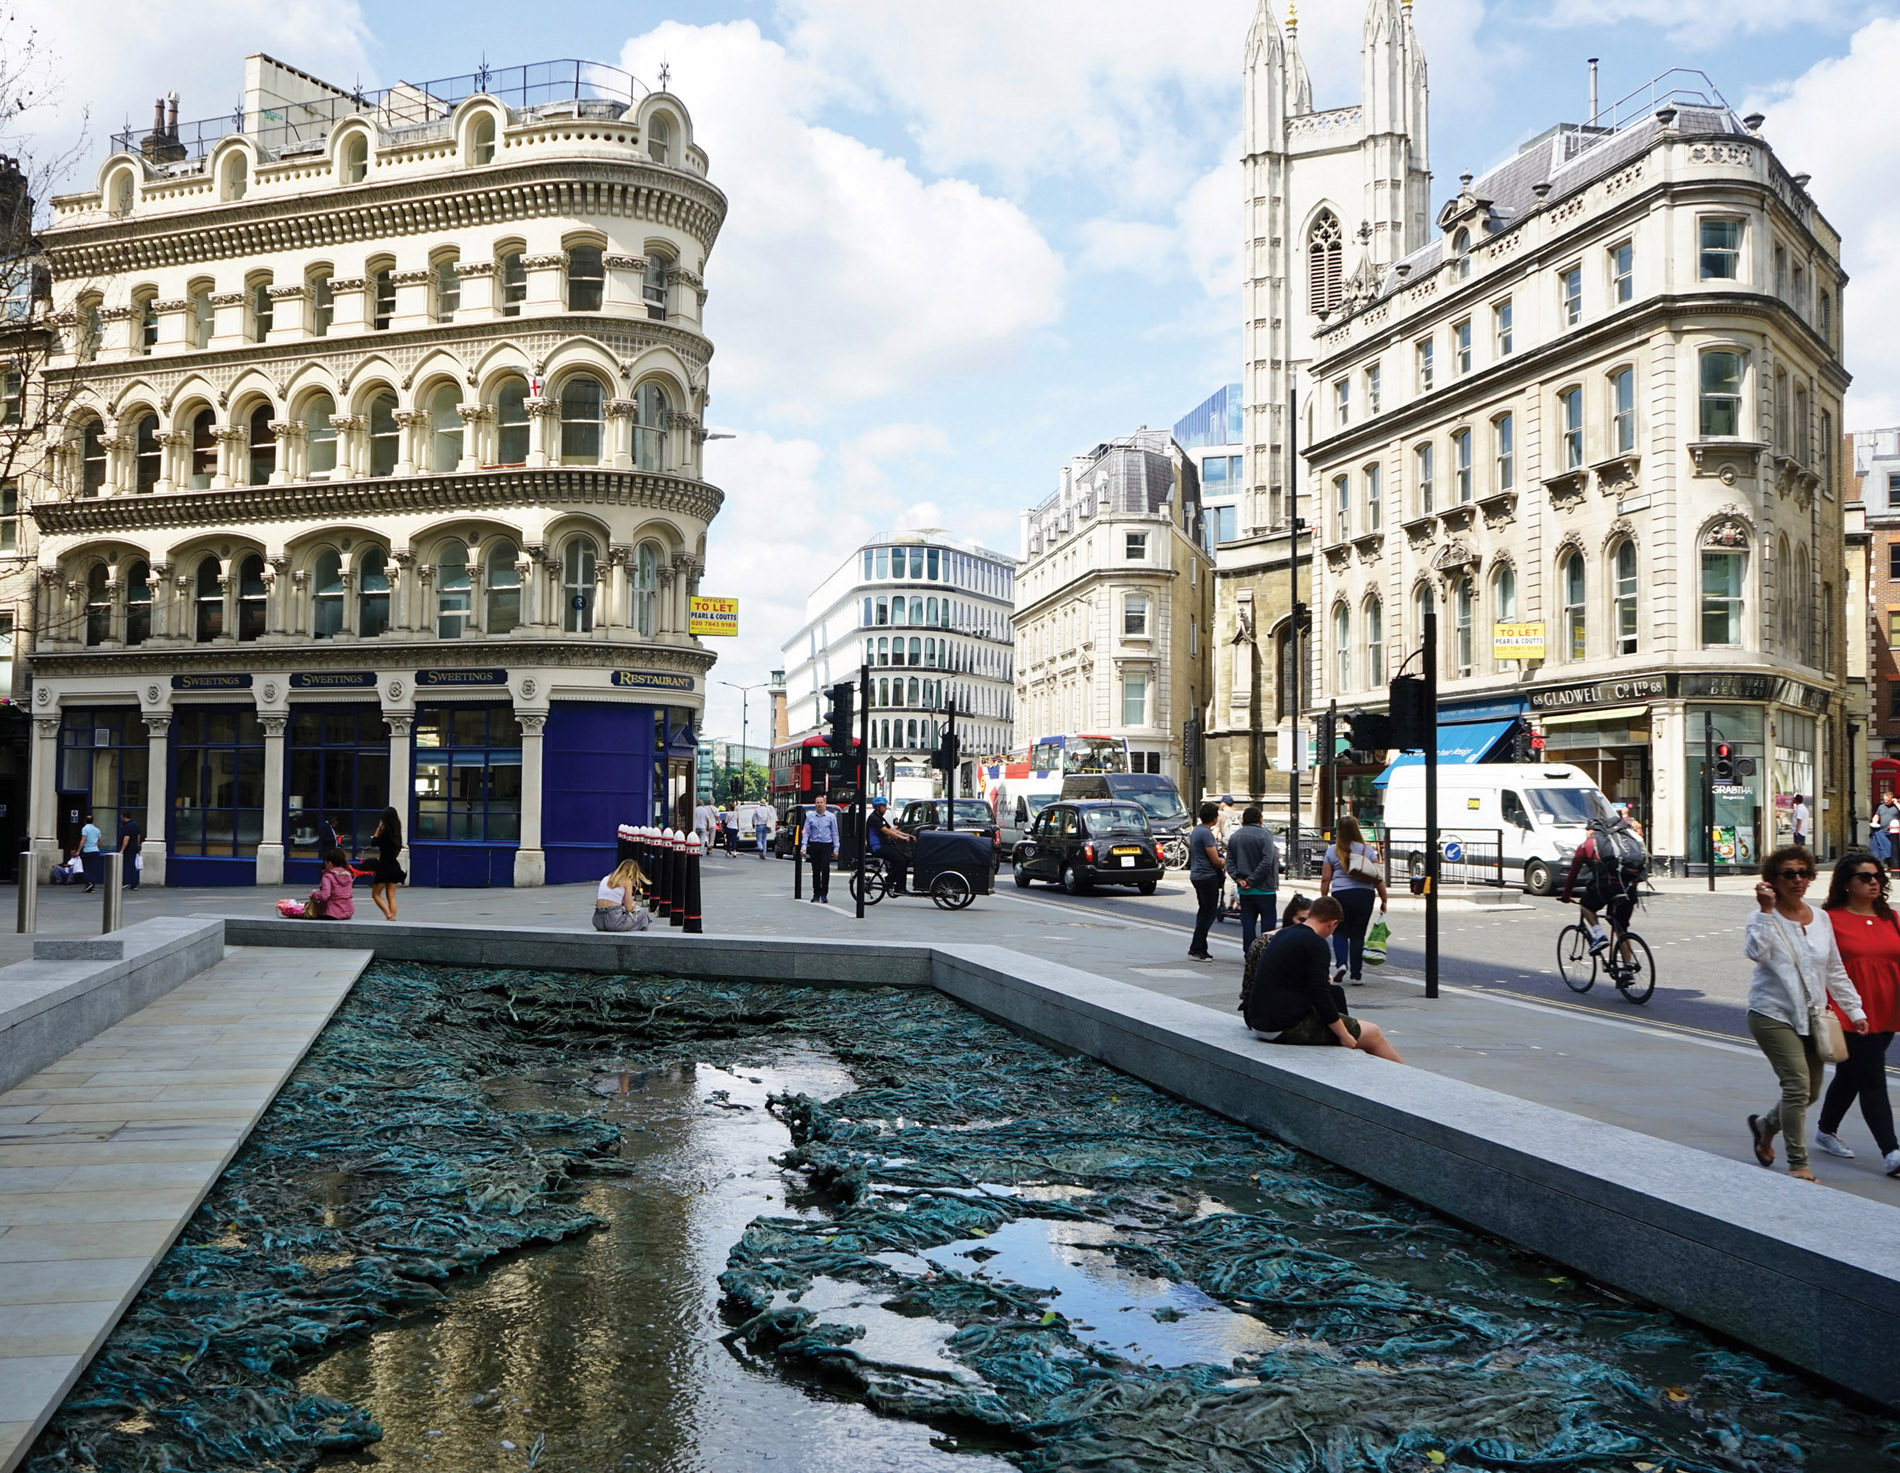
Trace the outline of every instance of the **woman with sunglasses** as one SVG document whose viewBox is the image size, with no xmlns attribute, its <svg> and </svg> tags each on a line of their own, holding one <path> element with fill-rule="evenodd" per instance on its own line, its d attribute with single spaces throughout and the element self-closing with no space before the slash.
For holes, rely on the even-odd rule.
<svg viewBox="0 0 1900 1473">
<path fill-rule="evenodd" d="M 1864 1119 L 1882 1155 L 1887 1176 L 1900 1176 L 1900 1151 L 1885 1074 L 1885 1055 L 1900 1021 L 1900 919 L 1887 903 L 1888 873 L 1870 852 L 1853 852 L 1844 857 L 1835 867 L 1824 907 L 1832 923 L 1845 970 L 1857 990 L 1868 1019 L 1869 1032 L 1847 1035 L 1848 1060 L 1838 1064 L 1822 1104 L 1815 1142 L 1827 1154 L 1850 1159 L 1855 1155 L 1835 1134 L 1856 1097 Z"/>
<path fill-rule="evenodd" d="M 1856 1033 L 1868 1032 L 1868 1022 L 1855 987 L 1843 967 L 1834 926 L 1823 922 L 1806 903 L 1807 888 L 1816 875 L 1815 859 L 1805 847 L 1789 845 L 1775 849 L 1762 864 L 1763 880 L 1754 887 L 1758 911 L 1748 919 L 1744 955 L 1756 964 L 1749 991 L 1747 1019 L 1750 1032 L 1773 1068 L 1781 1087 L 1781 1100 L 1764 1114 L 1747 1117 L 1755 1157 L 1764 1167 L 1774 1164 L 1773 1136 L 1786 1133 L 1789 1175 L 1802 1180 L 1817 1181 L 1809 1168 L 1805 1127 L 1806 1109 L 1820 1094 L 1825 1069 L 1811 1025 L 1811 1010 L 1827 1006 L 1830 995 Z"/>
</svg>

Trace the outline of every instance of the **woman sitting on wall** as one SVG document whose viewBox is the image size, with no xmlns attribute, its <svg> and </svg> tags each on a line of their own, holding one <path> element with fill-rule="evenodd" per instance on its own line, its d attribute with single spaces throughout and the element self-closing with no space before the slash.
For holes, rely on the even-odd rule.
<svg viewBox="0 0 1900 1473">
<path fill-rule="evenodd" d="M 593 916 L 593 926 L 597 931 L 619 933 L 645 931 L 651 923 L 651 915 L 640 899 L 649 882 L 636 860 L 626 859 L 599 882 Z"/>
</svg>

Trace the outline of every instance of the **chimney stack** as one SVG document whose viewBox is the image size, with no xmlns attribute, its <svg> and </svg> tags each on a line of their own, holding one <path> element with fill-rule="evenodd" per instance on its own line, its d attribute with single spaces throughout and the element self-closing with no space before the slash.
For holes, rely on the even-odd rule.
<svg viewBox="0 0 1900 1473">
<path fill-rule="evenodd" d="M 1599 110 L 1599 58 L 1593 57 L 1588 59 L 1589 73 L 1589 123 L 1592 128 L 1596 126 Z"/>
<path fill-rule="evenodd" d="M 154 130 L 141 142 L 140 151 L 148 163 L 155 165 L 167 164 L 184 159 L 187 153 L 180 143 L 178 131 L 178 93 L 172 90 L 167 97 L 154 100 Z"/>
</svg>

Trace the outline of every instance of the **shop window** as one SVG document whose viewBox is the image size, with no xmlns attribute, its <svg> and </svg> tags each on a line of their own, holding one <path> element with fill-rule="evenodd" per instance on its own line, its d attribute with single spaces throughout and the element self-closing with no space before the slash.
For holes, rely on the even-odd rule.
<svg viewBox="0 0 1900 1473">
<path fill-rule="evenodd" d="M 658 569 L 662 556 L 662 549 L 655 543 L 647 542 L 640 545 L 637 551 L 632 592 L 633 605 L 632 621 L 638 633 L 645 637 L 654 637 L 658 632 Z"/>
<path fill-rule="evenodd" d="M 162 469 L 162 449 L 158 437 L 158 417 L 150 412 L 139 415 L 133 428 L 134 484 L 137 493 L 150 493 L 155 489 Z"/>
<path fill-rule="evenodd" d="M 387 553 L 381 547 L 372 547 L 358 560 L 356 581 L 358 597 L 358 633 L 364 637 L 373 637 L 386 631 L 389 626 L 391 588 Z"/>
<path fill-rule="evenodd" d="M 486 633 L 493 635 L 507 634 L 519 625 L 521 610 L 521 581 L 518 566 L 519 551 L 511 540 L 493 544 L 485 553 L 483 586 L 485 602 L 483 626 Z"/>
<path fill-rule="evenodd" d="M 313 562 L 310 576 L 311 598 L 311 629 L 313 638 L 324 639 L 333 637 L 343 630 L 344 602 L 340 554 L 332 549 L 324 549 Z"/>
<path fill-rule="evenodd" d="M 569 311 L 598 311 L 602 307 L 604 292 L 603 252 L 599 246 L 586 245 L 572 247 L 568 253 L 567 278 L 567 306 Z"/>
<path fill-rule="evenodd" d="M 460 638 L 468 626 L 472 609 L 472 589 L 465 545 L 458 541 L 450 541 L 439 552 L 435 571 L 438 636 L 445 639 Z"/>
<path fill-rule="evenodd" d="M 461 397 L 459 388 L 453 383 L 444 383 L 434 391 L 429 400 L 430 468 L 435 473 L 455 472 L 460 462 L 464 439 L 463 426 L 460 413 Z"/>
<path fill-rule="evenodd" d="M 149 738 L 136 707 L 68 708 L 62 714 L 56 783 L 59 794 L 77 799 L 82 809 L 89 808 L 95 823 L 108 838 L 116 836 L 121 817 L 130 815 L 145 831 L 147 818 Z M 69 841 L 77 845 L 76 824 Z"/>
<path fill-rule="evenodd" d="M 392 391 L 382 391 L 372 396 L 368 408 L 369 473 L 370 477 L 387 477 L 393 475 L 399 459 L 400 427 L 396 418 L 398 399 Z"/>
<path fill-rule="evenodd" d="M 1617 655 L 1630 655 L 1638 652 L 1637 601 L 1637 558 L 1634 544 L 1626 539 L 1618 545 L 1612 560 L 1613 580 L 1613 637 Z"/>
<path fill-rule="evenodd" d="M 525 464 L 528 457 L 530 438 L 530 421 L 527 404 L 529 385 L 525 379 L 511 376 L 503 380 L 497 392 L 496 409 L 497 436 L 496 461 L 499 465 L 515 466 Z"/>
<path fill-rule="evenodd" d="M 562 563 L 563 597 L 563 630 L 570 633 L 588 633 L 594 629 L 595 579 L 598 553 L 596 545 L 590 537 L 580 536 L 571 538 L 564 549 Z"/>
<path fill-rule="evenodd" d="M 255 709 L 185 706 L 176 709 L 171 737 L 176 766 L 173 778 L 170 853 L 175 856 L 222 858 L 253 858 L 262 833 L 264 773 L 263 733 Z"/>
<path fill-rule="evenodd" d="M 563 465 L 600 465 L 603 437 L 603 415 L 605 390 L 600 381 L 586 374 L 576 374 L 568 379 L 561 389 L 560 460 Z"/>
<path fill-rule="evenodd" d="M 1888 717 L 1892 720 L 1900 720 L 1900 681 L 1893 681 L 1888 684 Z"/>
<path fill-rule="evenodd" d="M 96 563 L 89 569 L 86 582 L 84 643 L 88 646 L 96 646 L 111 637 L 111 592 L 108 568 L 104 564 Z"/>
<path fill-rule="evenodd" d="M 271 425 L 273 410 L 269 403 L 261 403 L 252 410 L 247 422 L 248 444 L 248 484 L 255 486 L 268 484 L 276 463 L 276 437 Z"/>
<path fill-rule="evenodd" d="M 319 837 L 325 820 L 333 825 L 346 855 L 367 850 L 382 813 L 390 802 L 388 735 L 379 709 L 373 707 L 307 704 L 293 707 L 285 753 L 284 820 L 283 833 L 287 859 L 302 866 L 296 880 L 314 879 L 320 868 Z"/>
<path fill-rule="evenodd" d="M 310 398 L 304 412 L 304 423 L 306 442 L 307 470 L 312 475 L 325 474 L 335 471 L 337 463 L 337 431 L 334 423 L 335 401 L 328 393 L 317 393 Z"/>
<path fill-rule="evenodd" d="M 151 631 L 152 599 L 150 566 L 143 560 L 137 560 L 128 565 L 124 577 L 126 614 L 125 641 L 126 646 L 140 646 L 149 638 Z"/>
<path fill-rule="evenodd" d="M 509 707 L 446 706 L 419 708 L 416 717 L 414 769 L 415 810 L 410 837 L 412 843 L 518 843 L 521 795 L 521 735 L 519 725 Z"/>
<path fill-rule="evenodd" d="M 242 642 L 256 641 L 265 631 L 267 618 L 267 591 L 264 560 L 260 555 L 252 554 L 242 559 L 238 580 L 237 637 Z"/>
<path fill-rule="evenodd" d="M 636 395 L 636 419 L 634 427 L 634 451 L 636 467 L 642 470 L 658 472 L 666 470 L 666 441 L 670 408 L 668 395 L 661 383 L 649 381 L 640 385 Z"/>
</svg>

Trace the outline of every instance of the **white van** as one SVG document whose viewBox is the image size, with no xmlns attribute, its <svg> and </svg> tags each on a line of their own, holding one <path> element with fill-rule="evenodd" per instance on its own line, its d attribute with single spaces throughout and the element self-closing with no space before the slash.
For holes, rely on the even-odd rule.
<svg viewBox="0 0 1900 1473">
<path fill-rule="evenodd" d="M 1464 841 L 1485 854 L 1501 834 L 1503 868 L 1506 875 L 1521 874 L 1524 887 L 1531 895 L 1548 896 L 1559 882 L 1591 819 L 1611 817 L 1611 805 L 1585 772 L 1572 765 L 1552 764 L 1441 764 L 1438 768 L 1438 814 L 1441 842 Z M 1394 836 L 1392 865 L 1394 872 L 1422 872 L 1425 819 L 1425 765 L 1415 762 L 1389 769 L 1385 784 L 1384 825 Z"/>
</svg>

